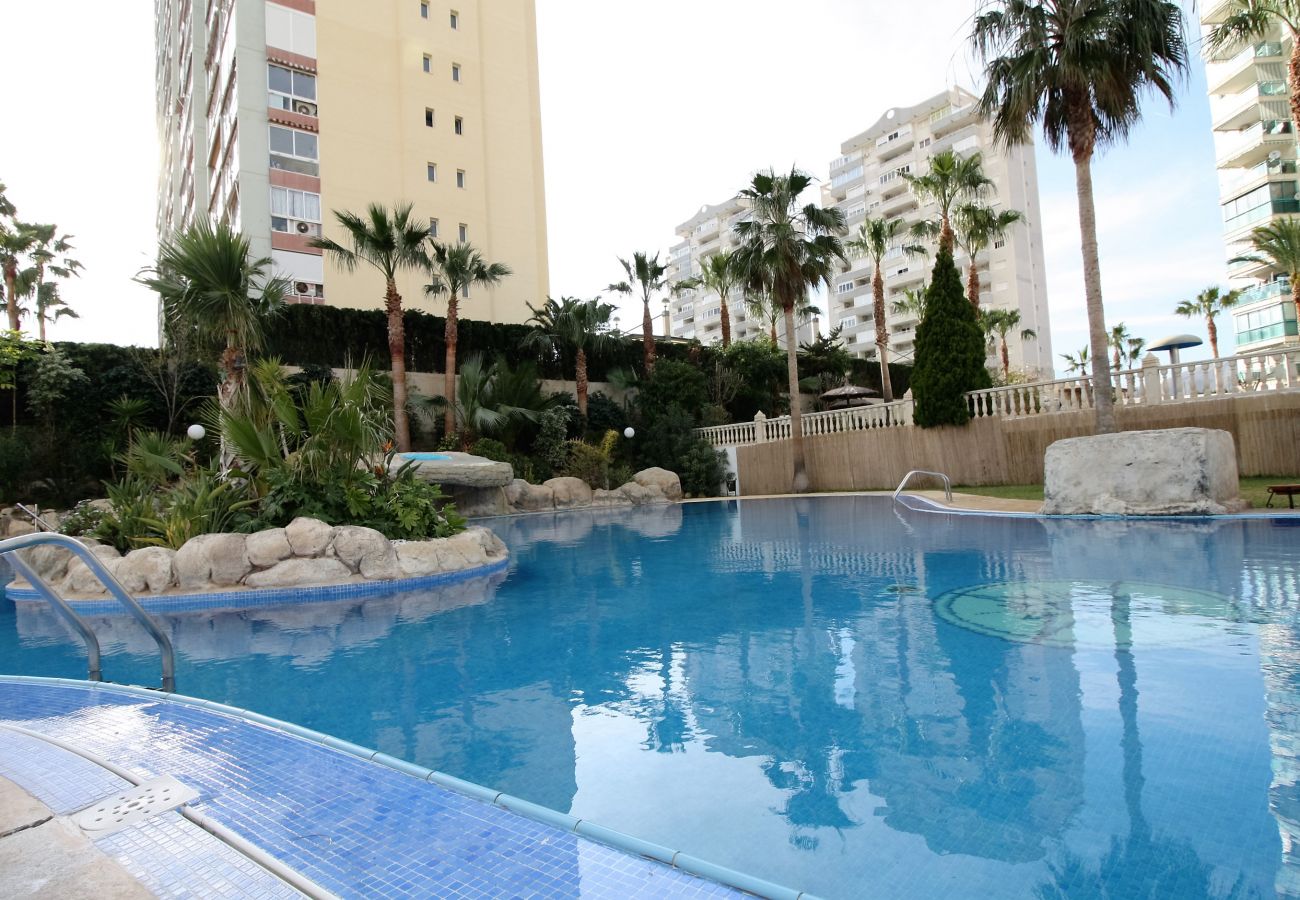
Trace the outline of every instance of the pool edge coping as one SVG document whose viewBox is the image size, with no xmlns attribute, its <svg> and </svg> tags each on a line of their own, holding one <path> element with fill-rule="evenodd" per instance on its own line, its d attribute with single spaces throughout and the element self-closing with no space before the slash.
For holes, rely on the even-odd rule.
<svg viewBox="0 0 1300 900">
<path fill-rule="evenodd" d="M 249 710 L 174 692 L 166 692 L 139 686 L 42 676 L 29 676 L 0 673 L 0 683 L 25 684 L 78 688 L 93 693 L 97 690 L 154 700 L 160 699 L 208 711 L 325 747 L 434 785 L 550 827 L 554 827 L 638 857 L 646 858 L 739 891 L 772 900 L 822 900 L 817 895 L 783 886 L 586 820 L 444 773 L 302 726 Z"/>
</svg>

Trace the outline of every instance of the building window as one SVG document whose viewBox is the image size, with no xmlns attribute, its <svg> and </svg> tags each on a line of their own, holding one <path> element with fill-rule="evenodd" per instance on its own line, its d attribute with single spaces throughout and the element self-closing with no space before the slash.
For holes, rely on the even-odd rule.
<svg viewBox="0 0 1300 900">
<path fill-rule="evenodd" d="M 420 14 L 422 18 L 427 19 L 429 18 L 430 6 L 429 2 L 420 2 Z"/>
<path fill-rule="evenodd" d="M 450 13 L 450 27 L 454 30 L 458 29 L 459 25 L 459 15 L 457 11 L 453 10 Z"/>
<path fill-rule="evenodd" d="M 315 176 L 319 175 L 318 137 L 314 133 L 278 126 L 272 124 L 269 128 L 270 167 L 277 169 Z"/>
<path fill-rule="evenodd" d="M 1004 239 L 997 239 L 993 245 L 994 249 L 1000 249 L 1004 247 L 1006 243 Z"/>
<path fill-rule="evenodd" d="M 280 187 L 270 187 L 271 211 L 271 228 L 276 232 L 316 237 L 321 236 L 321 203 L 319 194 Z"/>
<path fill-rule="evenodd" d="M 439 235 L 439 220 L 436 218 L 430 218 L 428 232 L 430 237 L 436 239 Z"/>
<path fill-rule="evenodd" d="M 428 182 L 436 182 L 437 178 L 437 165 L 431 162 L 427 164 L 426 174 Z"/>
<path fill-rule="evenodd" d="M 463 135 L 463 118 L 457 115 L 454 120 L 454 131 L 456 135 Z"/>
<path fill-rule="evenodd" d="M 456 184 L 457 188 L 465 188 L 465 170 L 457 170 L 456 177 Z"/>
<path fill-rule="evenodd" d="M 316 78 L 312 75 L 276 65 L 268 65 L 268 104 L 271 109 L 289 110 L 300 114 L 317 116 L 316 93 Z"/>
<path fill-rule="evenodd" d="M 432 57 L 428 54 L 424 54 L 422 58 L 422 68 L 425 73 L 431 73 L 432 67 Z"/>
<path fill-rule="evenodd" d="M 462 286 L 461 291 L 461 296 L 464 298 L 469 298 L 470 295 L 468 283 Z"/>
<path fill-rule="evenodd" d="M 452 74 L 452 80 L 455 82 L 461 82 L 461 66 L 457 63 L 453 63 L 451 68 Z"/>
<path fill-rule="evenodd" d="M 434 110 L 431 108 L 425 108 L 425 123 L 426 127 L 434 127 Z"/>
<path fill-rule="evenodd" d="M 458 230 L 458 238 L 461 243 L 464 243 L 468 241 L 468 225 L 460 222 Z"/>
</svg>

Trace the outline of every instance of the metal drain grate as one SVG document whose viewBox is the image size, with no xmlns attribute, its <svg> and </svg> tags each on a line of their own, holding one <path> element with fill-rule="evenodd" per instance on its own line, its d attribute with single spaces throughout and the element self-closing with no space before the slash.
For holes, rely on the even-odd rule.
<svg viewBox="0 0 1300 900">
<path fill-rule="evenodd" d="M 94 803 L 74 816 L 73 821 L 93 838 L 106 835 L 198 799 L 198 792 L 170 776 L 163 775 L 149 780 L 127 791 L 116 792 Z"/>
</svg>

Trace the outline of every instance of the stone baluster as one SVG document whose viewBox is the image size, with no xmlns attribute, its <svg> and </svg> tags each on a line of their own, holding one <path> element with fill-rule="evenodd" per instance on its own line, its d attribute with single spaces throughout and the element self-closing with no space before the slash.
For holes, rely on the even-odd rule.
<svg viewBox="0 0 1300 900">
<path fill-rule="evenodd" d="M 768 438 L 766 426 L 767 418 L 761 410 L 755 414 L 754 421 L 754 443 L 763 443 L 767 442 Z"/>
</svg>

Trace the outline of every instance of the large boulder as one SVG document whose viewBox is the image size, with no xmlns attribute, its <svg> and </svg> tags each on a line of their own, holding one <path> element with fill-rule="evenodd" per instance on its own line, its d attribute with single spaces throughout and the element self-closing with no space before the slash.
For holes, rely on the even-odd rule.
<svg viewBox="0 0 1300 900">
<path fill-rule="evenodd" d="M 668 498 L 659 486 L 654 484 L 648 485 L 642 485 L 635 482 L 629 482 L 621 487 L 620 491 L 629 503 L 634 506 L 668 502 Z"/>
<path fill-rule="evenodd" d="M 218 533 L 197 536 L 186 542 L 177 552 L 173 562 L 178 585 L 183 589 L 198 590 L 213 586 L 222 587 L 238 585 L 252 569 L 247 551 L 245 535 Z"/>
<path fill-rule="evenodd" d="M 1044 515 L 1096 514 L 1101 515 L 1217 515 L 1241 508 L 1234 441 L 1229 432 L 1202 428 L 1173 429 L 1123 432 L 1061 440 L 1050 445 L 1045 454 Z"/>
<path fill-rule="evenodd" d="M 423 480 L 444 485 L 453 485 L 473 487 L 501 487 L 509 484 L 514 477 L 513 469 L 509 463 L 491 460 L 466 453 L 449 451 L 436 454 L 443 459 L 412 458 L 399 454 L 394 461 L 399 465 L 411 460 L 416 476 Z"/>
<path fill-rule="evenodd" d="M 259 568 L 270 567 L 294 554 L 287 537 L 285 528 L 273 528 L 249 534 L 246 540 L 247 553 L 251 564 Z"/>
<path fill-rule="evenodd" d="M 97 575 L 79 558 L 73 558 L 67 567 L 67 574 L 61 586 L 63 594 L 99 596 L 106 594 L 106 589 Z M 106 545 L 98 545 L 89 549 L 111 574 L 116 575 L 116 568 L 121 559 L 121 554 L 113 547 Z"/>
<path fill-rule="evenodd" d="M 177 553 L 169 548 L 159 547 L 149 547 L 130 551 L 116 567 L 115 575 L 127 590 L 133 594 L 148 591 L 152 593 L 160 593 L 175 585 L 174 561 Z"/>
<path fill-rule="evenodd" d="M 395 549 L 392 544 L 387 544 L 384 548 L 365 555 L 359 560 L 358 567 L 359 574 L 364 578 L 371 581 L 382 580 L 395 580 L 403 577 L 403 571 Z"/>
<path fill-rule="evenodd" d="M 630 505 L 630 500 L 620 489 L 610 490 L 604 490 L 598 489 L 593 492 L 592 505 L 598 507 L 626 506 Z"/>
<path fill-rule="evenodd" d="M 555 501 L 553 489 L 545 485 L 534 485 L 520 479 L 514 479 L 506 488 L 506 499 L 515 510 L 528 512 L 549 510 L 554 509 Z"/>
<path fill-rule="evenodd" d="M 324 554 L 333 536 L 334 528 L 325 522 L 307 517 L 300 517 L 293 520 L 285 529 L 286 537 L 292 549 L 294 556 L 306 558 L 320 556 Z"/>
<path fill-rule="evenodd" d="M 351 570 L 339 560 L 330 558 L 292 558 L 278 563 L 269 569 L 251 574 L 243 581 L 247 588 L 288 588 L 336 584 L 348 582 L 352 575 Z"/>
<path fill-rule="evenodd" d="M 591 505 L 593 496 L 592 488 L 584 481 L 575 477 L 557 477 L 544 482 L 542 487 L 551 488 L 553 502 L 555 509 L 566 509 Z"/>
<path fill-rule="evenodd" d="M 360 526 L 340 526 L 334 529 L 333 542 L 333 554 L 353 572 L 359 571 L 362 559 L 372 555 L 381 556 L 391 550 L 389 540 L 380 532 L 371 528 Z"/>
<path fill-rule="evenodd" d="M 466 529 L 464 534 L 473 536 L 478 540 L 486 555 L 489 562 L 507 558 L 508 554 L 508 547 L 494 531 L 488 528 L 480 526 L 474 526 Z"/>
<path fill-rule="evenodd" d="M 443 572 L 443 558 L 436 543 L 431 541 L 414 541 L 410 542 L 401 542 L 394 544 L 402 576 L 406 578 L 422 577 Z"/>
<path fill-rule="evenodd" d="M 33 569 L 38 576 L 48 584 L 59 584 L 66 576 L 69 565 L 75 557 L 73 551 L 61 546 L 50 544 L 42 544 L 20 551 L 21 559 Z M 88 547 L 101 546 L 100 542 L 91 538 L 76 538 L 79 542 Z M 25 579 L 16 576 L 15 584 L 21 586 L 27 583 Z"/>
<path fill-rule="evenodd" d="M 669 501 L 682 500 L 683 493 L 678 475 L 668 470 L 657 467 L 652 467 L 635 473 L 633 479 L 635 483 L 644 487 L 657 487 Z"/>
</svg>

